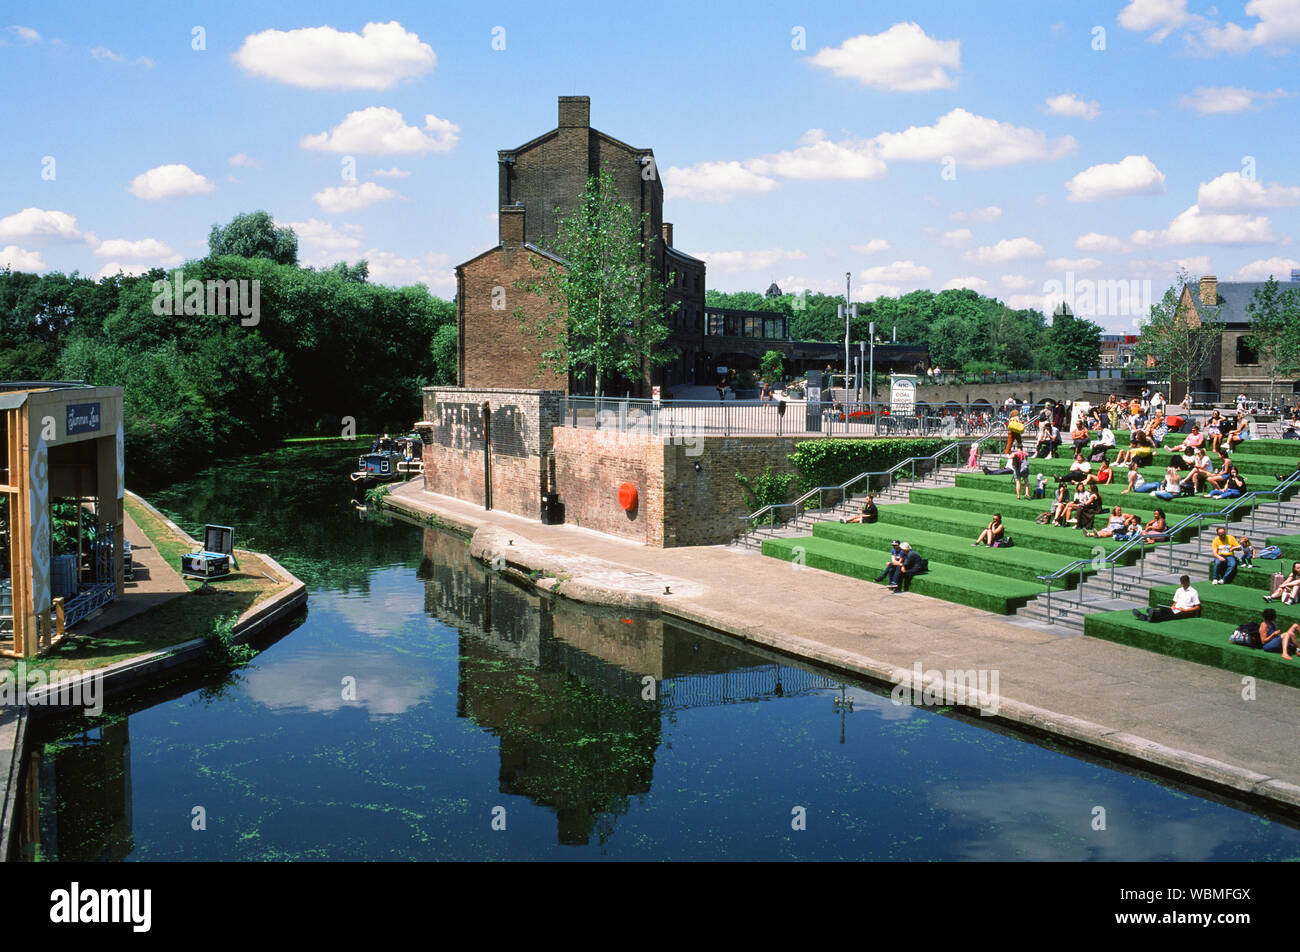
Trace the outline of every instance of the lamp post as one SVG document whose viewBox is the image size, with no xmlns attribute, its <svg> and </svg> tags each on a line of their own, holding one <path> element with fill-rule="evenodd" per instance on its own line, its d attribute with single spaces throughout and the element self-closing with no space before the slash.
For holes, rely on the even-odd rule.
<svg viewBox="0 0 1300 952">
<path fill-rule="evenodd" d="M 850 356 L 850 322 L 851 300 L 850 296 L 851 278 L 851 272 L 846 272 L 845 328 L 845 402 L 847 406 L 849 394 L 849 376 L 851 371 Z M 846 405 L 846 421 L 848 410 Z"/>
</svg>

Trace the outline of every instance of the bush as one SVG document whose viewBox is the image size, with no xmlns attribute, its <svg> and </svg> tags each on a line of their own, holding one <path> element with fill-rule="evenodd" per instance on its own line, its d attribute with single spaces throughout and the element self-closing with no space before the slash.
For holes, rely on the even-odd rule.
<svg viewBox="0 0 1300 952">
<path fill-rule="evenodd" d="M 738 472 L 734 475 L 745 491 L 747 505 L 751 512 L 766 506 L 787 502 L 789 486 L 797 477 L 793 474 L 775 474 L 769 464 L 763 474 L 751 479 Z"/>
<path fill-rule="evenodd" d="M 942 438 L 860 439 L 825 438 L 797 443 L 788 458 L 798 471 L 799 491 L 803 493 L 820 486 L 839 485 L 864 472 L 881 472 L 910 457 L 929 456 L 954 441 Z"/>
</svg>

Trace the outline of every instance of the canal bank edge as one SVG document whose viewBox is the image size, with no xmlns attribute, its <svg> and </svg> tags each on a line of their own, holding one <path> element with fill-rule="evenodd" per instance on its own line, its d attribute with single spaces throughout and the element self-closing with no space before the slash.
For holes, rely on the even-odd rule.
<svg viewBox="0 0 1300 952">
<path fill-rule="evenodd" d="M 76 691 L 71 696 L 80 696 L 79 685 L 95 677 L 102 678 L 102 697 L 106 699 L 143 686 L 164 674 L 202 663 L 208 651 L 205 638 L 196 638 L 171 647 L 82 672 L 76 676 L 31 691 L 33 697 L 42 698 L 65 691 Z M 22 761 L 26 750 L 26 729 L 30 715 L 58 708 L 41 705 L 29 706 L 25 704 L 7 710 L 0 707 L 0 863 L 8 861 L 12 842 L 14 812 L 17 803 Z M 289 583 L 287 588 L 251 607 L 237 619 L 232 631 L 232 643 L 243 644 L 294 613 L 307 602 L 307 586 L 267 554 L 253 552 L 281 581 Z M 197 549 L 202 547 L 178 526 L 140 496 L 128 490 L 126 494 Z"/>
<path fill-rule="evenodd" d="M 381 506 L 469 537 L 470 555 L 540 591 L 595 605 L 653 612 L 717 631 L 745 643 L 756 644 L 835 671 L 867 679 L 886 687 L 909 686 L 919 692 L 925 685 L 914 683 L 913 670 L 800 636 L 755 625 L 738 624 L 733 616 L 681 603 L 698 591 L 698 583 L 654 574 L 653 585 L 614 564 L 529 541 L 520 530 L 492 524 L 486 511 L 481 519 L 455 502 L 420 491 L 417 479 L 384 496 Z M 1240 766 L 1161 743 L 1127 731 L 1013 699 L 1001 698 L 996 715 L 982 715 L 975 701 L 964 704 L 944 704 L 981 720 L 1069 741 L 1115 759 L 1137 764 L 1242 798 L 1294 813 L 1300 806 L 1300 785 Z M 965 697 L 956 684 L 943 684 L 944 697 Z M 666 580 L 669 593 L 659 590 Z"/>
</svg>

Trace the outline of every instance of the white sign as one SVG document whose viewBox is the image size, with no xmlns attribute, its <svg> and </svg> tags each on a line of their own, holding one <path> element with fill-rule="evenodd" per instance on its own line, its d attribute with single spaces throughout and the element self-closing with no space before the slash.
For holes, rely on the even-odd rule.
<svg viewBox="0 0 1300 952">
<path fill-rule="evenodd" d="M 915 412 L 916 377 L 909 375 L 891 375 L 891 415 L 907 415 Z"/>
<path fill-rule="evenodd" d="M 652 386 L 652 400 L 654 408 L 659 408 L 661 403 L 661 386 Z"/>
<path fill-rule="evenodd" d="M 810 404 L 820 404 L 822 400 L 822 392 L 820 387 L 814 386 L 807 386 L 807 402 Z"/>
</svg>

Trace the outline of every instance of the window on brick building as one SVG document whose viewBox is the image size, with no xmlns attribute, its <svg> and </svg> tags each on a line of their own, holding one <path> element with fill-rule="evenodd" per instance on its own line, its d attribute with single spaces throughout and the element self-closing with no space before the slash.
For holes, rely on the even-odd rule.
<svg viewBox="0 0 1300 952">
<path fill-rule="evenodd" d="M 1259 362 L 1257 352 L 1249 343 L 1245 337 L 1239 336 L 1236 342 L 1236 361 L 1237 365 L 1257 365 Z"/>
</svg>

